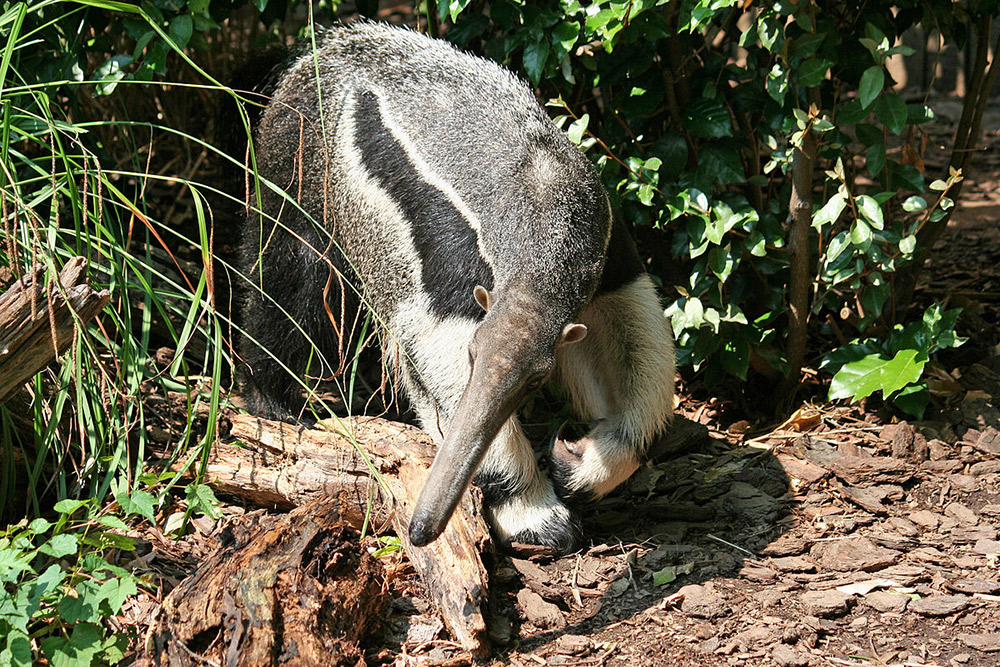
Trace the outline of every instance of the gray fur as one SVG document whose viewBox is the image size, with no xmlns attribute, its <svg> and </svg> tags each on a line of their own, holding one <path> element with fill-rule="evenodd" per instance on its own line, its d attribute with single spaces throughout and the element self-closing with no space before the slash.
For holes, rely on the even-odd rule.
<svg viewBox="0 0 1000 667">
<path fill-rule="evenodd" d="M 611 363 L 588 364 L 581 355 L 561 355 L 579 369 L 607 369 L 599 391 L 637 396 L 647 383 L 672 383 L 672 351 L 656 298 L 642 273 L 627 233 L 612 233 L 611 207 L 591 164 L 550 121 L 525 85 L 495 64 L 413 32 L 376 24 L 364 23 L 330 29 L 319 37 L 318 51 L 300 57 L 282 77 L 254 135 L 263 214 L 250 212 L 243 248 L 243 268 L 257 286 L 244 300 L 242 320 L 247 335 L 239 349 L 251 370 L 240 377 L 251 410 L 286 417 L 296 409 L 295 388 L 282 366 L 304 371 L 308 358 L 322 359 L 321 375 L 337 366 L 338 349 L 328 313 L 339 309 L 322 295 L 338 285 L 337 272 L 360 285 L 363 298 L 387 332 L 387 358 L 397 360 L 399 375 L 423 426 L 441 445 L 415 512 L 410 537 L 419 546 L 437 536 L 484 457 L 481 481 L 503 492 L 491 501 L 490 515 L 501 540 L 539 542 L 567 551 L 578 539 L 574 516 L 553 495 L 551 482 L 540 474 L 514 413 L 525 396 L 554 373 L 561 341 L 579 339 L 583 327 L 574 327 L 599 289 L 631 290 L 626 316 L 645 308 L 629 333 L 665 361 L 628 373 Z M 632 427 L 619 430 L 633 462 L 669 419 L 671 390 L 662 390 L 622 419 Z M 616 479 L 631 463 L 602 478 L 590 456 L 580 475 L 573 475 L 574 457 L 563 456 L 560 466 L 571 493 L 587 492 L 587 479 Z M 587 371 L 562 370 L 570 390 L 584 396 Z M 584 398 L 576 402 L 592 417 L 615 421 L 616 415 L 600 415 L 601 402 Z M 630 345 L 609 334 L 603 314 L 601 339 L 613 340 L 624 356 Z M 599 439 L 602 450 L 619 446 L 605 433 Z M 486 314 L 472 296 L 478 284 L 490 292 L 479 292 Z M 617 260 L 613 271 L 604 271 L 608 255 Z M 304 336 L 288 323 L 298 321 Z"/>
</svg>

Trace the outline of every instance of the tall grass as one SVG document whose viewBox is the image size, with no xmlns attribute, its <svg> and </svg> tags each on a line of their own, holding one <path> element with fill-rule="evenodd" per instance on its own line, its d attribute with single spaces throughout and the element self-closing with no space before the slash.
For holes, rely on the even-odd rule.
<svg viewBox="0 0 1000 667">
<path fill-rule="evenodd" d="M 233 365 L 231 339 L 237 330 L 230 316 L 230 282 L 245 280 L 215 249 L 220 237 L 231 243 L 235 233 L 230 219 L 218 230 L 219 209 L 238 208 L 242 199 L 225 192 L 219 170 L 197 168 L 229 159 L 207 141 L 205 116 L 192 128 L 177 127 L 158 119 L 155 111 L 186 97 L 188 108 L 218 106 L 224 88 L 179 48 L 172 59 L 183 80 L 147 85 L 125 80 L 85 80 L 77 42 L 92 10 L 127 12 L 144 21 L 168 44 L 172 39 L 165 29 L 134 5 L 94 0 L 82 3 L 51 1 L 15 4 L 0 17 L 4 42 L 0 102 L 3 119 L 0 190 L 4 212 L 0 235 L 0 262 L 14 278 L 39 265 L 52 276 L 69 257 L 86 256 L 92 282 L 111 291 L 111 303 L 97 320 L 77 329 L 72 345 L 17 400 L 0 407 L 0 471 L 0 518 L 36 517 L 61 498 L 87 498 L 99 501 L 144 489 L 161 501 L 172 485 L 171 474 L 147 474 L 154 455 L 160 472 L 168 465 L 197 474 L 219 434 L 219 410 L 226 403 Z M 144 396 L 182 391 L 187 398 L 187 421 L 166 444 L 151 439 L 159 415 L 151 413 Z M 337 386 L 341 404 L 353 410 L 358 371 L 355 357 Z M 157 347 L 174 348 L 174 358 L 165 368 L 155 363 Z M 194 155 L 195 167 L 178 177 L 177 156 Z M 198 412 L 207 414 L 207 422 L 196 426 Z"/>
<path fill-rule="evenodd" d="M 111 292 L 109 305 L 95 320 L 80 324 L 57 359 L 0 408 L 0 525 L 12 524 L 0 531 L 0 608 L 0 664 L 116 662 L 121 657 L 122 641 L 101 628 L 102 620 L 119 612 L 124 594 L 111 601 L 94 582 L 134 594 L 138 580 L 100 558 L 108 548 L 132 549 L 120 518 L 163 522 L 157 511 L 186 504 L 186 512 L 212 512 L 213 495 L 197 482 L 221 433 L 235 363 L 231 339 L 240 332 L 232 317 L 232 295 L 251 283 L 230 260 L 237 233 L 232 213 L 244 207 L 244 193 L 227 193 L 220 165 L 231 159 L 211 143 L 209 112 L 234 93 L 208 74 L 177 42 L 192 37 L 173 21 L 149 15 L 150 7 L 102 0 L 45 0 L 11 4 L 0 16 L 0 217 L 0 292 L 35 267 L 43 267 L 46 284 L 72 256 L 86 257 L 90 282 Z M 318 366 L 344 370 L 326 390 L 335 392 L 338 409 L 313 401 L 319 419 L 363 408 L 355 396 L 366 382 L 358 361 L 365 343 L 382 330 L 376 321 L 362 318 L 342 366 L 314 354 Z M 141 83 L 142 59 L 124 35 L 101 33 L 107 19 L 126 16 L 169 50 L 168 72 L 153 83 Z M 85 600 L 90 594 L 97 613 L 89 619 L 63 614 L 63 599 Z M 299 379 L 304 393 L 317 399 L 315 382 Z M 277 187 L 252 173 L 255 189 Z M 133 59 L 134 78 L 120 71 Z M 233 39 L 219 31 L 219 44 Z M 172 348 L 171 358 L 157 351 Z"/>
</svg>

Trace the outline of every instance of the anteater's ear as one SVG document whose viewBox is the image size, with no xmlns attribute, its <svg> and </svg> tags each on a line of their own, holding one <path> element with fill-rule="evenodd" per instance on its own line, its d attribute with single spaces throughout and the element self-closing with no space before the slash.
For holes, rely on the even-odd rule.
<svg viewBox="0 0 1000 667">
<path fill-rule="evenodd" d="M 580 341 L 584 339 L 588 332 L 586 325 L 579 323 L 571 323 L 564 327 L 559 344 L 560 346 L 572 344 Z"/>
<path fill-rule="evenodd" d="M 474 286 L 473 295 L 476 301 L 485 312 L 489 312 L 492 302 L 492 297 L 489 291 L 484 287 L 480 285 Z"/>
</svg>

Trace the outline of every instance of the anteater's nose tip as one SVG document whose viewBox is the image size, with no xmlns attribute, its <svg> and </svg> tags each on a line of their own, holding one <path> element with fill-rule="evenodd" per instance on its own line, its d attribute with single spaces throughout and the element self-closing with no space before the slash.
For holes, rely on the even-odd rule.
<svg viewBox="0 0 1000 667">
<path fill-rule="evenodd" d="M 423 514 L 415 514 L 411 520 L 409 527 L 409 540 L 411 544 L 417 547 L 425 546 L 437 538 L 441 531 L 436 528 L 430 516 Z"/>
</svg>

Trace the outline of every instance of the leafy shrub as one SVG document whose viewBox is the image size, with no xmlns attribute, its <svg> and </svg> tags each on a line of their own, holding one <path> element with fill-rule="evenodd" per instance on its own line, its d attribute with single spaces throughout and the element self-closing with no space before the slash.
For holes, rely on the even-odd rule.
<svg viewBox="0 0 1000 667">
<path fill-rule="evenodd" d="M 906 102 L 891 86 L 886 59 L 911 55 L 912 50 L 897 43 L 904 30 L 923 21 L 960 43 L 968 25 L 979 25 L 991 3 L 875 2 L 858 14 L 846 3 L 778 1 L 742 13 L 736 0 L 700 0 L 579 3 L 573 0 L 540 2 L 440 0 L 441 18 L 454 20 L 444 37 L 522 70 L 547 98 L 570 137 L 591 154 L 617 204 L 639 229 L 654 271 L 675 282 L 676 295 L 667 307 L 679 345 L 679 362 L 702 371 L 710 386 L 727 374 L 746 380 L 750 372 L 793 387 L 804 359 L 807 322 L 820 323 L 820 347 L 837 348 L 837 358 L 861 351 L 847 341 L 882 337 L 904 318 L 913 289 L 899 289 L 899 271 L 923 259 L 929 248 L 921 232 L 947 219 L 962 178 L 960 167 L 928 187 L 920 158 L 920 125 L 934 118 L 926 104 Z M 889 337 L 892 354 L 912 350 L 909 336 Z M 912 386 L 924 399 L 900 404 L 907 410 L 926 403 L 926 393 L 911 372 Z M 862 396 L 842 380 L 834 397 Z M 805 229 L 797 248 L 793 239 L 796 223 Z M 796 161 L 803 175 L 795 182 Z"/>
<path fill-rule="evenodd" d="M 53 523 L 43 518 L 25 520 L 0 532 L 0 638 L 0 665 L 31 666 L 43 658 L 53 667 L 75 667 L 83 665 L 115 664 L 122 659 L 132 637 L 128 632 L 109 633 L 102 622 L 118 614 L 127 598 L 137 593 L 138 580 L 127 571 L 106 561 L 101 555 L 108 549 L 134 550 L 134 541 L 114 531 L 126 530 L 125 522 L 114 516 L 106 515 L 82 522 L 75 521 L 70 517 L 90 504 L 83 501 L 63 500 L 56 504 L 57 520 Z"/>
</svg>

